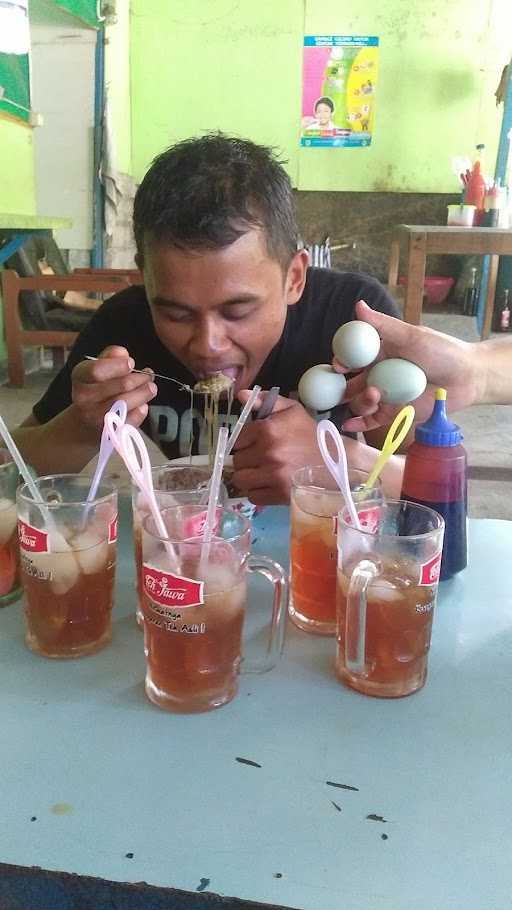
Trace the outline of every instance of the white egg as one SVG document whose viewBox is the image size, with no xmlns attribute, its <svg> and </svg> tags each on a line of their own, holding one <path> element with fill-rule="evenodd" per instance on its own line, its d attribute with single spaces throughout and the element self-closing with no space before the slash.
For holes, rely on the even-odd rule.
<svg viewBox="0 0 512 910">
<path fill-rule="evenodd" d="M 346 386 L 346 381 L 344 375 L 335 372 L 330 364 L 321 364 L 312 367 L 304 373 L 299 382 L 298 391 L 301 402 L 308 408 L 318 411 L 326 411 L 338 405 L 342 400 Z"/>
<path fill-rule="evenodd" d="M 400 404 L 405 404 L 418 398 L 425 390 L 427 383 L 427 379 L 423 370 L 413 363 L 402 359 L 388 359 L 375 364 L 369 372 L 366 385 L 379 387 L 382 395 L 382 399 L 385 403 Z"/>
<path fill-rule="evenodd" d="M 376 328 L 364 322 L 355 320 L 342 325 L 336 332 L 332 341 L 332 351 L 339 362 L 349 369 L 353 370 L 362 369 L 374 361 L 378 355 L 380 348 L 380 338 Z"/>
</svg>

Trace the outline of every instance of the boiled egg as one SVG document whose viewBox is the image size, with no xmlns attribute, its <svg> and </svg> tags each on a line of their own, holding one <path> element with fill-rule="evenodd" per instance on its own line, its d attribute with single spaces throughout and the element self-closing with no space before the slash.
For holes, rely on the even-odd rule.
<svg viewBox="0 0 512 910">
<path fill-rule="evenodd" d="M 381 392 L 383 402 L 393 404 L 405 404 L 418 398 L 425 390 L 427 383 L 427 378 L 423 370 L 414 363 L 398 358 L 383 360 L 373 366 L 367 376 L 367 386 L 376 386 Z"/>
<path fill-rule="evenodd" d="M 380 348 L 380 338 L 378 332 L 373 326 L 358 320 L 354 320 L 342 325 L 336 332 L 332 341 L 332 350 L 337 360 L 350 370 L 356 370 L 364 368 L 374 361 L 378 355 Z"/>
<path fill-rule="evenodd" d="M 318 411 L 326 411 L 338 405 L 342 400 L 346 386 L 346 381 L 344 375 L 334 371 L 330 364 L 321 364 L 312 367 L 305 372 L 299 381 L 298 390 L 300 401 L 308 408 Z"/>
</svg>

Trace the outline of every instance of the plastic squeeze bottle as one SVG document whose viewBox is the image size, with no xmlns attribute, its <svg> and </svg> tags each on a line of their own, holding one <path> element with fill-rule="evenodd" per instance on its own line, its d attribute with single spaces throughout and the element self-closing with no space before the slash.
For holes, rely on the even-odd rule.
<svg viewBox="0 0 512 910">
<path fill-rule="evenodd" d="M 431 417 L 424 423 L 417 426 L 415 432 L 415 440 L 407 452 L 401 494 L 401 498 L 430 507 L 442 515 L 445 521 L 445 531 L 440 574 L 441 580 L 448 579 L 465 568 L 467 564 L 467 455 L 462 443 L 463 437 L 460 427 L 449 420 L 446 413 L 446 389 L 437 389 L 434 407 Z"/>
<path fill-rule="evenodd" d="M 475 205 L 477 210 L 475 214 L 475 224 L 479 226 L 483 214 L 485 194 L 486 194 L 486 186 L 484 178 L 481 172 L 481 165 L 478 158 L 474 163 L 465 191 L 465 203 Z"/>
</svg>

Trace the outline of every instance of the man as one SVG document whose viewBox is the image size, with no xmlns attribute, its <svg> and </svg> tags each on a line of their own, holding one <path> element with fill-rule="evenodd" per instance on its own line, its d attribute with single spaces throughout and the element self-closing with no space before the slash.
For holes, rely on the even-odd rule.
<svg viewBox="0 0 512 910">
<path fill-rule="evenodd" d="M 203 401 L 179 388 L 220 370 L 232 378 L 238 405 L 246 400 L 255 382 L 265 389 L 278 384 L 282 393 L 271 417 L 245 426 L 234 453 L 235 485 L 256 504 L 288 502 L 291 474 L 298 466 L 319 461 L 315 420 L 294 398 L 302 372 L 317 363 L 331 361 L 331 339 L 338 326 L 354 318 L 354 305 L 362 296 L 373 308 L 395 315 L 394 303 L 377 281 L 360 275 L 307 268 L 307 253 L 300 246 L 289 177 L 270 150 L 241 139 L 214 134 L 181 142 L 155 159 L 137 193 L 133 213 L 138 266 L 143 272 L 145 286 L 126 289 L 105 302 L 79 337 L 67 362 L 15 436 L 26 458 L 40 473 L 80 470 L 97 452 L 104 413 L 117 397 L 126 399 L 131 423 L 142 428 L 170 458 L 187 453 L 191 431 L 195 451 L 205 447 Z M 347 445 L 354 465 L 368 470 L 377 454 L 367 446 L 349 439 Z M 336 408 L 331 416 L 340 426 L 344 409 Z M 174 378 L 175 382 L 153 378 L 152 371 Z M 100 356 L 96 362 L 84 360 L 86 355 Z M 146 367 L 148 375 L 131 372 Z"/>
<path fill-rule="evenodd" d="M 360 300 L 356 306 L 357 318 L 374 326 L 381 337 L 380 358 L 398 357 L 411 360 L 425 371 L 429 383 L 424 394 L 414 402 L 417 421 L 428 419 L 432 411 L 435 389 L 440 386 L 446 388 L 448 409 L 453 412 L 477 404 L 512 404 L 512 338 L 498 338 L 478 343 L 469 343 L 423 326 L 413 326 L 374 311 Z M 345 400 L 349 400 L 353 416 L 342 425 L 345 430 L 355 432 L 366 432 L 390 423 L 399 409 L 382 403 L 378 388 L 366 386 L 366 370 L 351 379 L 347 385 Z M 343 366 L 334 362 L 335 369 L 346 372 Z"/>
</svg>

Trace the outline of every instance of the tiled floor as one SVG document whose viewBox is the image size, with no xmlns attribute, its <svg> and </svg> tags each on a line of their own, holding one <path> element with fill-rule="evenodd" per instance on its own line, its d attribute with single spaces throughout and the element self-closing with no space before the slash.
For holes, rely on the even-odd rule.
<svg viewBox="0 0 512 910">
<path fill-rule="evenodd" d="M 474 517 L 487 517 L 512 519 L 512 407 L 479 407 L 464 411 L 455 417 L 464 430 L 470 468 L 470 514 Z M 12 390 L 0 385 L 0 412 L 10 427 L 16 426 L 30 413 L 32 405 L 40 396 L 48 384 L 51 374 L 44 372 L 28 375 L 25 389 Z M 468 340 L 477 340 L 472 319 L 464 317 L 426 314 L 424 321 L 433 327 Z M 113 462 L 111 472 L 117 472 L 124 476 L 124 471 L 118 462 Z"/>
</svg>

